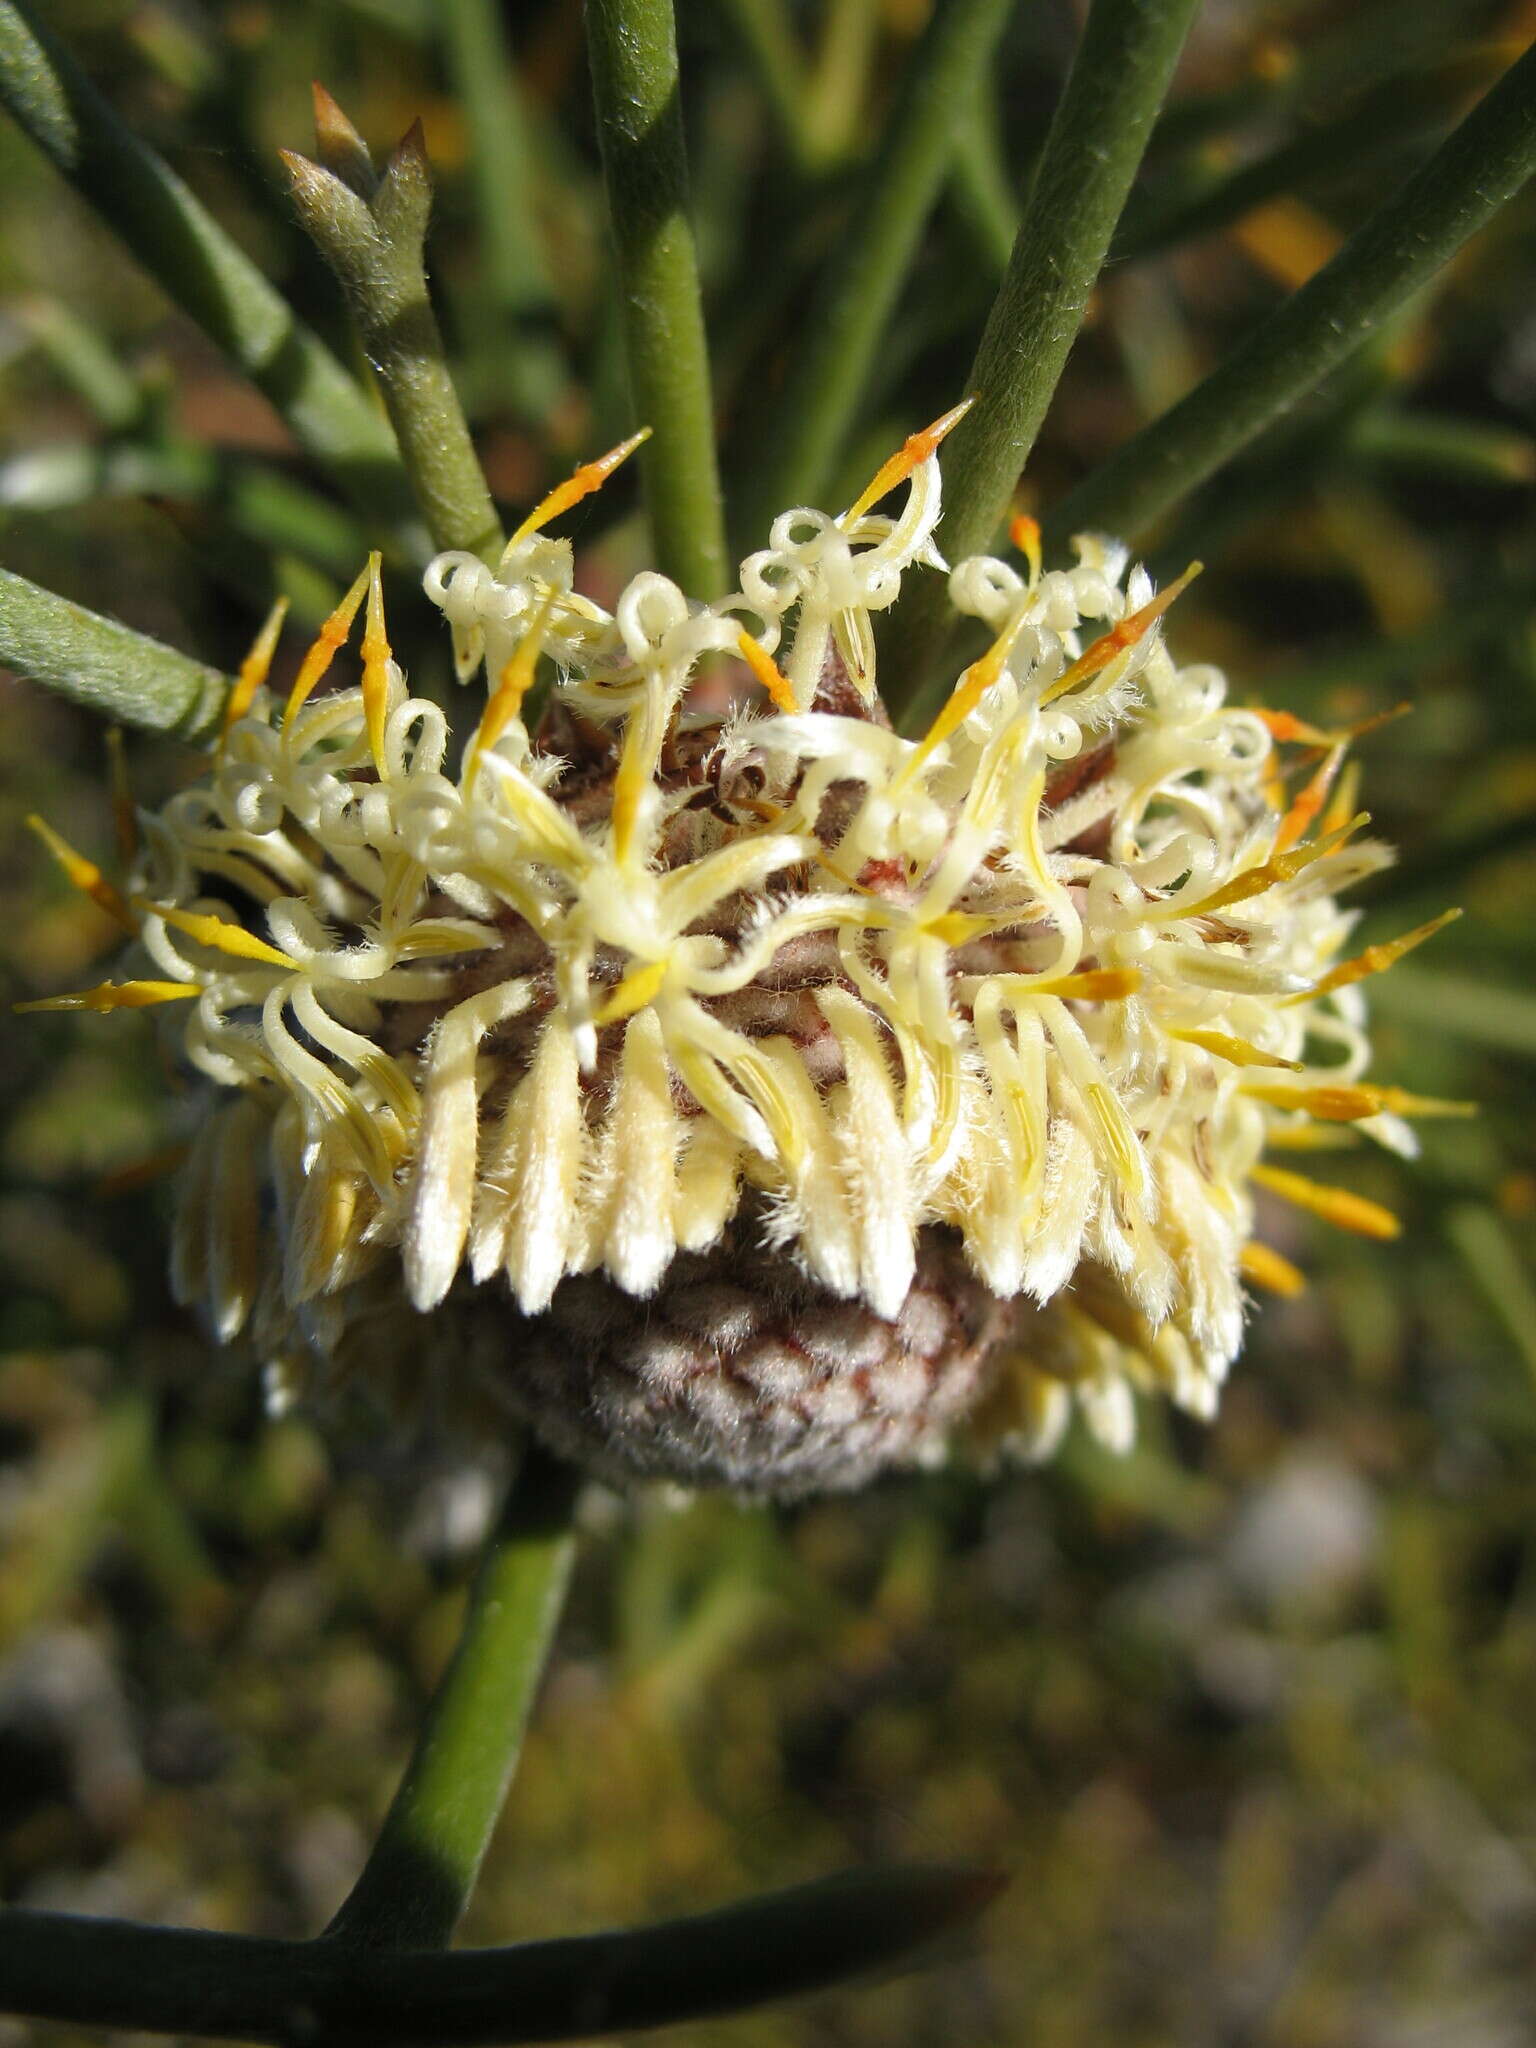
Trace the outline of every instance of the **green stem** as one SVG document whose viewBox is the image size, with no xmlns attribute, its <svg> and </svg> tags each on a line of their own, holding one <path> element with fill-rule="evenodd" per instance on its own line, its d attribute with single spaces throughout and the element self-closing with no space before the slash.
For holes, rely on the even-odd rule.
<svg viewBox="0 0 1536 2048">
<path fill-rule="evenodd" d="M 407 133 L 376 180 L 363 141 L 328 96 L 317 93 L 317 121 L 327 165 L 284 151 L 293 199 L 303 224 L 334 271 L 348 298 L 367 357 L 375 365 L 401 453 L 434 543 L 440 549 L 462 549 L 494 563 L 505 545 L 502 530 L 454 385 L 425 279 L 425 238 L 432 202 L 432 178 L 419 122 Z"/>
<path fill-rule="evenodd" d="M 826 1987 L 862 1973 L 923 1960 L 921 1950 L 973 1919 L 1001 1889 L 991 1873 L 944 1867 L 913 1866 L 845 1874 L 688 1919 L 638 1929 L 496 1949 L 403 1953 L 365 1951 L 333 1941 L 283 1942 L 19 1909 L 0 1911 L 0 2010 L 64 2022 L 280 2044 L 283 2048 L 406 2048 L 451 2048 L 581 2040 L 733 2012 Z"/>
<path fill-rule="evenodd" d="M 945 514 L 940 541 L 952 562 L 986 548 L 1005 513 L 1060 378 L 1199 0 L 1094 0 L 1068 80 L 1046 137 L 1006 276 L 991 310 L 966 387 L 978 401 L 951 437 L 945 456 Z M 894 704 L 908 698 L 916 715 L 945 685 L 936 667 L 951 624 L 946 589 L 931 578 L 904 603 L 888 666 Z"/>
<path fill-rule="evenodd" d="M 461 1639 L 432 1704 L 409 1765 L 362 1874 L 327 1932 L 328 1940 L 371 1949 L 435 1948 L 447 1944 L 469 1898 L 507 1791 L 566 1594 L 575 1551 L 572 1517 L 579 1481 L 572 1470 L 533 1447 L 528 1449 L 477 1577 Z"/>
<path fill-rule="evenodd" d="M 91 612 L 8 571 L 0 570 L 0 662 L 35 682 L 116 722 L 193 739 L 207 735 L 217 725 L 231 679 L 159 642 Z"/>
<path fill-rule="evenodd" d="M 1516 63 L 1400 191 L 1362 226 L 1327 265 L 1261 323 L 1231 355 L 1176 406 L 1145 428 L 1071 493 L 1052 517 L 1049 530 L 1058 536 L 1091 527 L 1138 537 L 1179 498 L 1210 475 L 1360 347 L 1380 323 L 1415 294 L 1536 171 L 1536 50 L 1535 46 Z"/>
<path fill-rule="evenodd" d="M 360 387 L 204 209 L 170 167 L 126 127 L 67 55 L 15 0 L 0 0 L 0 98 L 23 129 L 176 302 L 272 401 L 306 451 L 331 474 L 375 524 L 383 521 L 412 552 L 420 552 L 404 479 L 389 428 Z"/>
<path fill-rule="evenodd" d="M 973 116 L 984 74 L 1010 10 L 1011 0 L 950 0 L 935 10 L 908 61 L 899 100 L 887 123 L 883 145 L 865 177 L 849 223 L 827 261 L 818 290 L 797 325 L 800 338 L 781 388 L 754 437 L 760 450 L 749 502 L 741 508 L 741 534 L 757 546 L 773 516 L 787 507 L 818 501 L 842 448 L 921 233 L 954 155 L 960 126 Z"/>
<path fill-rule="evenodd" d="M 637 418 L 654 430 L 640 463 L 658 567 L 697 599 L 713 599 L 728 588 L 728 568 L 714 435 L 709 366 L 689 199 L 672 0 L 587 0 L 586 21 L 599 139 L 615 247 L 631 393 Z"/>
</svg>

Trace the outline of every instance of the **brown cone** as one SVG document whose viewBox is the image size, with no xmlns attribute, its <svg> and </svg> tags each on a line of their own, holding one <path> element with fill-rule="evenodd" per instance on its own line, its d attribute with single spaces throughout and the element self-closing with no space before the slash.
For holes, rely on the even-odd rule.
<svg viewBox="0 0 1536 2048">
<path fill-rule="evenodd" d="M 554 1450 L 610 1480 L 661 1479 L 783 1496 L 859 1487 L 884 1469 L 918 1464 L 941 1450 L 946 1432 L 972 1408 L 984 1386 L 989 1358 L 1022 1313 L 1017 1304 L 998 1301 L 970 1271 L 954 1233 L 932 1226 L 919 1236 L 916 1276 L 898 1318 L 885 1321 L 860 1301 L 839 1299 L 800 1274 L 784 1253 L 763 1248 L 761 1215 L 746 1214 L 709 1253 L 678 1255 L 654 1297 L 639 1301 L 599 1274 L 566 1279 L 545 1314 L 525 1319 L 489 1290 L 465 1300 L 474 1325 L 469 1348 L 482 1374 L 491 1373 L 495 1393 Z"/>
</svg>

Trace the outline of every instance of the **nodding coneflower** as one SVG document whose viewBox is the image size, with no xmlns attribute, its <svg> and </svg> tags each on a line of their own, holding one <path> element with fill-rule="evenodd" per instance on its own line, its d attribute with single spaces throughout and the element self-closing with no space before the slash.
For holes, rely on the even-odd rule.
<svg viewBox="0 0 1536 2048">
<path fill-rule="evenodd" d="M 1386 864 L 1339 772 L 1351 735 L 1231 704 L 1215 668 L 1175 664 L 1159 621 L 1188 576 L 1160 591 L 1107 539 L 1080 538 L 1075 568 L 1042 571 L 1036 528 L 1015 522 L 1016 562 L 977 556 L 948 571 L 953 609 L 991 636 L 922 737 L 898 736 L 877 695 L 873 627 L 914 563 L 941 571 L 939 443 L 953 415 L 909 440 L 847 512 L 785 511 L 726 601 L 702 606 L 658 573 L 636 575 L 611 614 L 573 590 L 572 548 L 542 531 L 634 446 L 580 469 L 525 521 L 494 571 L 471 555 L 440 555 L 425 586 L 451 625 L 460 680 L 485 672 L 487 701 L 457 763 L 443 710 L 411 695 L 387 643 L 376 558 L 323 629 L 285 703 L 265 689 L 276 619 L 246 662 L 207 776 L 144 819 L 141 867 L 124 895 L 49 834 L 70 871 L 133 931 L 155 975 L 52 1000 L 93 1009 L 182 999 L 180 1052 L 210 1088 L 180 1186 L 173 1281 L 224 1342 L 252 1346 L 280 1391 L 335 1374 L 428 1398 L 486 1397 L 598 1471 L 787 1492 L 848 1485 L 970 1441 L 1039 1456 L 1059 1438 L 1074 1400 L 1103 1440 L 1125 1445 L 1141 1388 L 1208 1415 L 1242 1336 L 1245 1279 L 1290 1292 L 1301 1276 L 1252 1236 L 1255 1185 L 1369 1235 L 1394 1233 L 1388 1212 L 1263 1160 L 1342 1122 L 1407 1151 L 1405 1112 L 1442 1108 L 1363 1081 L 1369 1050 L 1358 984 L 1436 927 L 1350 957 L 1341 890 Z M 360 686 L 314 694 L 366 601 Z M 556 684 L 532 733 L 522 715 L 542 659 Z"/>
</svg>

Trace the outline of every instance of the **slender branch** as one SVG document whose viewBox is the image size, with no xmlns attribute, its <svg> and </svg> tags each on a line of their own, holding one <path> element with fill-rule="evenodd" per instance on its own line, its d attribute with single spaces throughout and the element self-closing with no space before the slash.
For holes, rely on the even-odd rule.
<svg viewBox="0 0 1536 2048">
<path fill-rule="evenodd" d="M 567 1590 L 575 1549 L 572 1515 L 579 1481 L 571 1469 L 531 1447 L 523 1461 L 477 1577 L 462 1636 L 428 1714 L 406 1773 L 358 1882 L 326 1933 L 329 1940 L 372 1949 L 441 1947 L 447 1943 L 467 1903 L 506 1795 Z"/>
<path fill-rule="evenodd" d="M 372 519 L 394 529 L 399 543 L 419 553 L 419 540 L 393 436 L 365 393 L 206 211 L 166 163 L 126 127 L 69 57 L 15 0 L 0 0 L 0 99 L 28 135 L 170 296 L 255 383 L 289 424 L 301 445 Z"/>
<path fill-rule="evenodd" d="M 413 2048 L 428 2040 L 437 2048 L 582 2040 L 731 2012 L 812 1991 L 871 1970 L 918 1962 L 937 1939 L 972 1920 L 1002 1888 L 991 1873 L 941 1866 L 913 1866 L 851 1873 L 748 1901 L 716 1912 L 635 1930 L 494 1949 L 384 1954 L 331 1941 L 281 1942 L 26 1910 L 0 1911 L 0 2010 L 68 2022 L 264 2042 L 296 2048 Z"/>
<path fill-rule="evenodd" d="M 94 613 L 5 570 L 0 570 L 0 662 L 39 684 L 114 721 L 192 739 L 206 735 L 217 724 L 231 679 L 162 643 Z"/>
<path fill-rule="evenodd" d="M 1146 427 L 1067 497 L 1049 522 L 1056 536 L 1091 527 L 1137 537 L 1181 496 L 1205 479 L 1361 346 L 1380 323 L 1415 294 L 1536 171 L 1536 49 L 1533 45 L 1388 203 L 1362 225 L 1330 262 L 1256 328 L 1220 366 L 1172 409 Z"/>
<path fill-rule="evenodd" d="M 1059 380 L 1199 0 L 1094 0 L 1077 54 L 1046 138 L 1006 276 L 992 307 L 966 387 L 978 400 L 946 448 L 943 547 L 952 561 L 986 548 L 1007 508 Z M 887 671 L 895 704 L 909 697 L 917 711 L 941 686 L 933 671 L 949 629 L 943 584 L 929 580 L 904 604 Z"/>
<path fill-rule="evenodd" d="M 850 222 L 827 261 L 820 284 L 796 326 L 800 339 L 779 393 L 755 437 L 761 452 L 739 531 L 753 540 L 787 506 L 817 501 L 843 445 L 923 228 L 955 152 L 959 129 L 973 114 L 982 79 L 1011 8 L 1011 0 L 949 0 L 934 10 L 924 33 L 908 60 L 899 101 L 887 123 L 883 145 L 864 179 Z"/>
<path fill-rule="evenodd" d="M 334 101 L 316 87 L 316 119 L 323 164 L 288 151 L 282 153 L 299 216 L 345 291 L 368 358 L 375 364 L 399 448 L 436 547 L 462 549 L 494 561 L 504 546 L 503 532 L 455 389 L 425 279 L 425 238 L 432 202 L 432 178 L 419 121 L 412 127 L 375 178 L 365 143 Z"/>
<path fill-rule="evenodd" d="M 615 247 L 632 399 L 638 419 L 654 431 L 640 462 L 658 566 L 696 598 L 713 599 L 727 588 L 727 558 L 715 447 L 708 358 L 689 199 L 672 0 L 587 0 L 586 21 L 599 139 Z"/>
</svg>

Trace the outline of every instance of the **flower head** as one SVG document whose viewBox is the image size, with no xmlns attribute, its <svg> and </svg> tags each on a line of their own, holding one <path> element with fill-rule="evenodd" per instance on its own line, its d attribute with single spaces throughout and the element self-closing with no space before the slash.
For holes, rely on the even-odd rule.
<svg viewBox="0 0 1536 2048">
<path fill-rule="evenodd" d="M 1358 982 L 1429 932 L 1350 958 L 1341 890 L 1387 863 L 1339 777 L 1350 737 L 1230 704 L 1218 671 L 1174 662 L 1161 619 L 1188 577 L 1159 593 L 1112 542 L 1080 538 L 1075 567 L 1044 572 L 1029 522 L 1017 525 L 1018 563 L 978 556 L 948 571 L 951 601 L 989 640 L 920 738 L 895 733 L 878 699 L 872 622 L 918 563 L 940 572 L 938 445 L 954 414 L 909 441 L 842 516 L 786 511 L 725 602 L 700 606 L 660 574 L 636 575 L 610 614 L 574 590 L 571 549 L 542 528 L 634 445 L 580 471 L 529 518 L 494 571 L 471 555 L 440 555 L 425 585 L 452 628 L 460 679 L 485 678 L 484 708 L 456 763 L 443 711 L 410 693 L 386 641 L 377 562 L 337 609 L 283 704 L 263 683 L 272 635 L 257 648 L 208 776 L 144 821 L 144 864 L 125 905 L 155 977 L 67 1000 L 99 1005 L 178 998 L 182 1053 L 215 1092 L 182 1178 L 174 1279 L 224 1341 L 251 1341 L 284 1385 L 316 1364 L 475 1384 L 601 1468 L 783 1489 L 850 1482 L 939 1450 L 955 1426 L 1030 1454 L 1059 1437 L 1073 1398 L 1108 1442 L 1128 1441 L 1137 1387 L 1207 1415 L 1242 1338 L 1245 1278 L 1289 1289 L 1300 1276 L 1252 1238 L 1254 1184 L 1374 1234 L 1396 1228 L 1386 1211 L 1261 1159 L 1343 1123 L 1407 1151 L 1409 1098 L 1363 1081 L 1369 1051 Z M 313 695 L 367 598 L 359 685 Z M 541 659 L 557 672 L 551 705 L 531 731 L 525 713 Z"/>
</svg>

